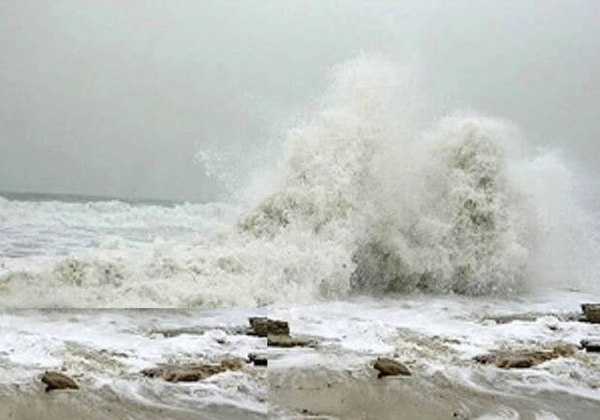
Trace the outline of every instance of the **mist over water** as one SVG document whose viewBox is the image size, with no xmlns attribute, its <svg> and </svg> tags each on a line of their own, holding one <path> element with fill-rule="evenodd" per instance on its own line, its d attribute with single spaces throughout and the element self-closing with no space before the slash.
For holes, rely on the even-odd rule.
<svg viewBox="0 0 600 420">
<path fill-rule="evenodd" d="M 455 110 L 423 130 L 420 114 L 424 109 L 415 70 L 377 56 L 362 55 L 330 70 L 330 86 L 309 112 L 285 132 L 282 155 L 276 168 L 258 167 L 250 185 L 234 190 L 232 199 L 240 217 L 229 226 L 214 218 L 200 234 L 188 239 L 161 240 L 145 247 L 104 246 L 59 261 L 16 269 L 12 266 L 2 274 L 0 300 L 3 306 L 68 306 L 85 307 L 155 306 L 178 307 L 260 306 L 278 302 L 303 302 L 396 292 L 454 293 L 472 295 L 506 295 L 548 287 L 596 289 L 598 282 L 598 218 L 582 205 L 577 170 L 563 160 L 559 150 L 536 151 L 513 123 L 469 110 Z M 223 180 L 235 177 L 217 164 L 209 169 Z M 201 155 L 202 163 L 219 162 L 219 156 Z M 172 215 L 179 218 L 183 208 L 176 208 Z"/>
<path fill-rule="evenodd" d="M 473 111 L 457 111 L 442 119 L 430 130 L 414 132 L 412 119 L 418 119 L 419 105 L 414 103 L 416 87 L 410 71 L 378 58 L 362 57 L 333 69 L 332 88 L 311 119 L 290 131 L 286 140 L 287 155 L 282 172 L 283 183 L 240 226 L 262 238 L 288 237 L 285 243 L 295 243 L 294 235 L 312 234 L 310 249 L 330 242 L 338 253 L 343 249 L 318 287 L 325 290 L 410 291 L 415 290 L 477 294 L 525 289 L 535 285 L 591 283 L 597 278 L 597 221 L 581 205 L 581 199 L 575 195 L 576 175 L 569 170 L 556 151 L 537 153 L 530 148 L 517 128 L 509 122 L 480 115 Z"/>
<path fill-rule="evenodd" d="M 600 133 L 597 117 L 600 94 L 600 9 L 596 0 L 580 0 L 575 2 L 524 0 L 515 3 L 434 0 L 420 1 L 307 0 L 302 2 L 193 0 L 131 0 L 125 7 L 121 0 L 61 0 L 39 4 L 38 0 L 7 0 L 0 3 L 0 179 L 0 191 L 94 195 L 125 198 L 161 198 L 204 202 L 225 197 L 220 184 L 204 175 L 202 166 L 194 163 L 195 152 L 218 154 L 225 167 L 236 167 L 230 183 L 265 160 L 275 160 L 278 135 L 288 116 L 303 112 L 328 84 L 323 76 L 328 69 L 363 52 L 376 52 L 409 65 L 422 81 L 428 104 L 418 123 L 430 128 L 439 117 L 463 106 L 513 121 L 526 132 L 530 144 L 561 148 L 569 161 L 577 160 L 577 168 L 587 168 L 596 206 L 600 197 L 597 144 Z"/>
</svg>

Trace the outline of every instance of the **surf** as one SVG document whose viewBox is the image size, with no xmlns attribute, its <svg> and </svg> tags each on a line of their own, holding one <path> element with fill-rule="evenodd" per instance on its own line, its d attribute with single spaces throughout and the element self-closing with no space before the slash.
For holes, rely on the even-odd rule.
<svg viewBox="0 0 600 420">
<path fill-rule="evenodd" d="M 419 106 L 414 100 L 417 89 L 412 70 L 385 59 L 364 55 L 331 69 L 329 88 L 307 116 L 286 131 L 282 139 L 283 157 L 267 177 L 254 176 L 253 184 L 233 194 L 251 199 L 237 204 L 238 221 L 184 241 L 157 241 L 139 249 L 98 249 L 34 269 L 11 270 L 0 277 L 2 306 L 115 307 L 198 307 L 257 306 L 347 298 L 357 294 L 373 295 L 414 292 L 471 295 L 509 295 L 542 287 L 596 287 L 598 275 L 598 221 L 576 195 L 577 175 L 556 151 L 535 151 L 515 124 L 470 110 L 456 110 L 422 128 Z"/>
</svg>

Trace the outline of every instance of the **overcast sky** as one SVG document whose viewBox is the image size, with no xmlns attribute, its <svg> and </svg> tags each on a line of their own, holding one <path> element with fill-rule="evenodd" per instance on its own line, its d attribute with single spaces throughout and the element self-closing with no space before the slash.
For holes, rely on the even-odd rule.
<svg viewBox="0 0 600 420">
<path fill-rule="evenodd" d="M 447 107 L 468 107 L 513 120 L 522 127 L 526 135 L 539 144 L 561 145 L 569 156 L 600 176 L 598 169 L 600 130 L 600 2 L 596 0 L 480 1 L 412 1 L 170 0 L 0 0 L 0 190 L 79 193 L 117 196 L 207 200 L 215 195 L 214 181 L 207 180 L 193 158 L 198 149 L 220 150 L 240 157 L 238 164 L 244 167 L 244 158 L 259 153 L 278 123 L 306 105 L 325 88 L 328 67 L 371 51 L 416 66 L 428 91 Z"/>
</svg>

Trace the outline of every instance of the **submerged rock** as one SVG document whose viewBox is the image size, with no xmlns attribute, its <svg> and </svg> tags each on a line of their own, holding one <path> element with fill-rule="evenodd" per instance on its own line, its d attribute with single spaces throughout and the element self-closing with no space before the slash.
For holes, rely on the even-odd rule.
<svg viewBox="0 0 600 420">
<path fill-rule="evenodd" d="M 514 355 L 499 356 L 494 360 L 494 364 L 498 367 L 502 369 L 521 369 L 530 368 L 547 360 L 546 358 L 541 358 L 537 355 L 521 355 L 518 354 Z"/>
<path fill-rule="evenodd" d="M 481 364 L 493 364 L 499 368 L 504 369 L 518 369 L 531 368 L 547 361 L 562 357 L 570 357 L 574 355 L 576 350 L 574 346 L 568 345 L 559 345 L 550 350 L 520 351 L 516 351 L 512 352 L 508 351 L 494 352 L 484 355 L 475 357 L 474 360 Z"/>
<path fill-rule="evenodd" d="M 253 318 L 249 318 L 250 327 L 251 329 L 250 334 L 256 335 L 260 337 L 267 337 L 268 333 L 268 318 L 264 317 L 255 317 Z"/>
<path fill-rule="evenodd" d="M 392 359 L 386 358 L 378 358 L 374 365 L 374 369 L 378 371 L 378 378 L 381 378 L 389 376 L 412 376 L 412 374 L 408 368 L 403 364 L 399 362 Z"/>
<path fill-rule="evenodd" d="M 588 322 L 593 323 L 595 324 L 600 323 L 600 304 L 584 304 L 581 306 L 585 316 L 585 320 Z"/>
<path fill-rule="evenodd" d="M 78 384 L 71 378 L 63 374 L 58 372 L 48 371 L 42 376 L 41 380 L 46 386 L 46 392 L 50 392 L 56 390 L 62 390 L 71 389 L 75 390 L 79 389 Z"/>
<path fill-rule="evenodd" d="M 269 334 L 267 343 L 269 347 L 289 348 L 296 347 L 311 347 L 315 345 L 315 341 L 309 338 L 305 337 L 294 337 L 287 335 L 279 335 Z"/>
<path fill-rule="evenodd" d="M 274 320 L 268 320 L 268 334 L 279 335 L 289 335 L 290 331 L 288 323 L 284 321 Z"/>
<path fill-rule="evenodd" d="M 154 368 L 143 370 L 142 375 L 152 378 L 160 378 L 166 381 L 175 383 L 180 382 L 197 382 L 227 371 L 234 371 L 241 370 L 243 366 L 243 362 L 238 359 L 224 359 L 219 365 L 209 364 L 177 364 L 161 365 Z"/>
<path fill-rule="evenodd" d="M 267 338 L 267 346 L 272 347 L 288 348 L 295 347 L 310 347 L 314 345 L 315 341 L 306 337 L 294 337 L 290 335 L 290 331 L 289 324 L 284 321 L 271 319 L 264 317 L 256 317 L 254 318 L 250 318 L 249 321 L 251 328 L 250 334 Z"/>
</svg>

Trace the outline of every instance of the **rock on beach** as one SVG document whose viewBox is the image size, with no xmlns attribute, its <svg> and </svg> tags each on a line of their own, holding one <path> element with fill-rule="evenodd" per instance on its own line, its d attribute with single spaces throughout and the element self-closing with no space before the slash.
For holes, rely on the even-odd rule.
<svg viewBox="0 0 600 420">
<path fill-rule="evenodd" d="M 41 382 L 46 385 L 46 392 L 49 392 L 57 390 L 69 390 L 67 389 L 75 390 L 80 389 L 78 385 L 73 379 L 66 375 L 59 372 L 48 371 L 41 377 Z"/>
<path fill-rule="evenodd" d="M 378 358 L 375 363 L 373 368 L 378 371 L 378 378 L 382 379 L 380 378 L 391 376 L 412 376 L 411 371 L 403 364 L 399 362 L 389 358 Z"/>
</svg>

